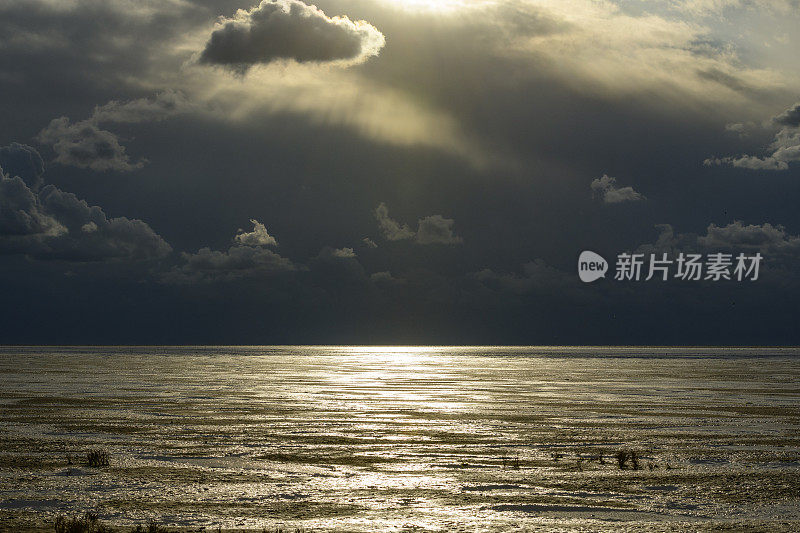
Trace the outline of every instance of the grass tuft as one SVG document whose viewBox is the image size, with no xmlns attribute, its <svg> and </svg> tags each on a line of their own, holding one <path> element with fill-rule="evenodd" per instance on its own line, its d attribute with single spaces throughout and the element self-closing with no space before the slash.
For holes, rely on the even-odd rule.
<svg viewBox="0 0 800 533">
<path fill-rule="evenodd" d="M 616 455 L 618 465 L 619 469 L 626 469 L 630 465 L 631 470 L 639 470 L 640 468 L 639 460 L 637 452 L 632 450 L 620 450 Z"/>
<path fill-rule="evenodd" d="M 57 516 L 54 527 L 56 533 L 111 533 L 113 530 L 101 522 L 96 514 L 87 511 L 82 517 L 73 517 L 69 518 L 64 516 Z"/>
<path fill-rule="evenodd" d="M 110 462 L 110 454 L 105 450 L 99 450 L 90 450 L 87 454 L 87 463 L 89 467 L 104 467 L 109 466 Z"/>
</svg>

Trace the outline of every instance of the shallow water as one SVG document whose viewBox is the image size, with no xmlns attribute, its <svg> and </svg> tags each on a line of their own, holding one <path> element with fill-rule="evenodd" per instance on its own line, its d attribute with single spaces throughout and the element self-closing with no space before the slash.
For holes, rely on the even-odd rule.
<svg viewBox="0 0 800 533">
<path fill-rule="evenodd" d="M 503 531 L 511 530 L 618 531 L 709 529 L 796 531 L 800 529 L 800 349 L 738 348 L 560 348 L 168 347 L 0 348 L 0 528 L 51 525 L 55 516 L 93 510 L 109 523 L 126 526 L 154 518 L 165 526 L 251 528 L 301 527 L 318 531 Z M 88 449 L 109 450 L 111 466 L 95 469 L 85 464 Z M 639 470 L 619 468 L 615 454 L 621 450 L 637 451 Z"/>
</svg>

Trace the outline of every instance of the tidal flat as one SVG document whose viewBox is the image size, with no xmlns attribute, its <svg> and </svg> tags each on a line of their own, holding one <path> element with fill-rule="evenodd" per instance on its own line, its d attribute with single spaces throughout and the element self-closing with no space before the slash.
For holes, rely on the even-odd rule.
<svg viewBox="0 0 800 533">
<path fill-rule="evenodd" d="M 800 348 L 482 347 L 294 347 L 7 347 L 0 349 L 0 529 L 11 531 L 53 531 L 57 516 L 76 517 L 88 511 L 117 532 L 152 523 L 176 531 L 221 530 L 289 531 L 800 531 Z M 105 452 L 108 464 L 90 464 L 90 452 Z"/>
</svg>

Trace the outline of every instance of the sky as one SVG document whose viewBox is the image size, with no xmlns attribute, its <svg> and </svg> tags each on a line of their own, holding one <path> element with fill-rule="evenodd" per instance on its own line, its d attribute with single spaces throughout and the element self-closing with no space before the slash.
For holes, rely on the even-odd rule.
<svg viewBox="0 0 800 533">
<path fill-rule="evenodd" d="M 312 4 L 289 0 L 0 0 L 0 344 L 668 344 L 763 345 L 800 344 L 800 95 L 800 3 L 796 0 L 325 0 Z M 757 279 L 698 279 L 645 279 L 651 254 L 676 268 L 680 255 L 699 254 L 704 262 L 717 253 L 763 257 Z M 578 256 L 589 249 L 608 261 L 606 276 L 586 284 L 578 277 Z M 643 254 L 642 279 L 614 279 L 620 254 Z"/>
</svg>

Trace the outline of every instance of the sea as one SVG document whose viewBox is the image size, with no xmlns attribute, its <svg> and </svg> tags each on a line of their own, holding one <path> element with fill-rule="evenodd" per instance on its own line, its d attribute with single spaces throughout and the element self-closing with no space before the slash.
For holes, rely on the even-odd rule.
<svg viewBox="0 0 800 533">
<path fill-rule="evenodd" d="M 717 347 L 285 346 L 15 347 L 0 347 L 0 529 L 7 531 L 52 531 L 57 518 L 88 516 L 120 532 L 148 525 L 179 531 L 239 530 L 296 532 L 603 531 L 800 531 L 800 348 Z"/>
</svg>

